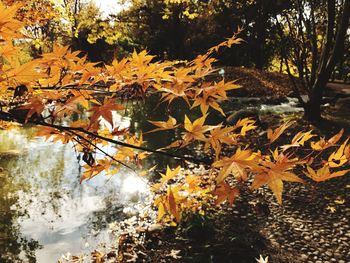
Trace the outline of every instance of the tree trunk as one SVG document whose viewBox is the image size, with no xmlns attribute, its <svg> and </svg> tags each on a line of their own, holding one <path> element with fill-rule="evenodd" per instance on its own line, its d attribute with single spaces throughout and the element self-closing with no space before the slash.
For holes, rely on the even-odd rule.
<svg viewBox="0 0 350 263">
<path fill-rule="evenodd" d="M 331 55 L 328 57 L 323 57 L 324 61 L 317 75 L 317 78 L 312 88 L 312 90 L 309 96 L 309 100 L 306 104 L 304 108 L 305 110 L 304 114 L 305 118 L 311 121 L 317 121 L 321 119 L 321 107 L 322 97 L 327 83 L 332 73 L 337 62 L 340 58 L 343 52 L 344 48 L 344 44 L 345 38 L 349 24 L 350 11 L 350 0 L 345 0 L 343 10 L 341 21 L 337 31 L 338 32 L 336 38 Z M 330 35 L 334 33 L 329 32 Z M 331 23 L 333 22 L 329 21 Z"/>
<path fill-rule="evenodd" d="M 318 89 L 316 89 L 321 91 L 319 92 L 314 92 L 314 91 L 311 93 L 309 101 L 304 104 L 304 116 L 307 120 L 312 121 L 316 121 L 316 122 L 321 120 L 321 105 L 322 101 L 323 89 Z"/>
</svg>

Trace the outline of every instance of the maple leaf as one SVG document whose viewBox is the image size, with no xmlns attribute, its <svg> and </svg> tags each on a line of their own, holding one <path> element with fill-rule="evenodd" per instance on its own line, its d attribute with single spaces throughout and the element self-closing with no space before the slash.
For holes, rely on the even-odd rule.
<svg viewBox="0 0 350 263">
<path fill-rule="evenodd" d="M 135 49 L 132 54 L 132 58 L 131 63 L 132 61 L 133 66 L 141 67 L 145 65 L 149 64 L 154 57 L 155 56 L 149 55 L 148 56 L 148 52 L 145 50 L 144 50 L 139 53 L 135 52 L 137 51 Z"/>
<path fill-rule="evenodd" d="M 19 109 L 28 110 L 25 121 L 26 123 L 33 115 L 40 116 L 41 116 L 41 114 L 44 110 L 45 109 L 45 105 L 42 99 L 38 98 L 32 98 L 27 104 L 20 107 L 19 108 Z"/>
<path fill-rule="evenodd" d="M 350 169 L 338 171 L 336 172 L 331 172 L 329 167 L 328 166 L 324 166 L 316 171 L 314 170 L 309 166 L 307 166 L 307 172 L 303 172 L 314 181 L 319 182 L 325 181 L 335 177 L 339 177 L 345 175 L 348 171 L 349 173 Z"/>
<path fill-rule="evenodd" d="M 346 147 L 346 145 L 349 140 L 349 137 L 348 139 L 344 141 L 344 143 L 340 146 L 336 152 L 334 152 L 330 155 L 326 164 L 327 165 L 334 168 L 335 167 L 339 167 L 345 164 L 348 160 L 348 159 L 345 153 Z"/>
<path fill-rule="evenodd" d="M 211 53 L 215 51 L 218 52 L 220 48 L 225 47 L 231 48 L 231 46 L 235 44 L 239 44 L 244 41 L 243 40 L 243 39 L 237 37 L 241 30 L 242 29 L 238 29 L 237 33 L 234 33 L 232 37 L 228 38 L 224 41 L 215 46 L 210 48 L 208 51 L 208 53 Z"/>
<path fill-rule="evenodd" d="M 206 141 L 206 138 L 204 134 L 204 133 L 215 127 L 213 127 L 208 126 L 204 125 L 205 120 L 207 116 L 208 115 L 203 115 L 202 117 L 197 119 L 192 123 L 187 116 L 185 114 L 184 127 L 186 131 L 184 137 L 183 137 L 185 142 L 190 142 L 194 140 Z"/>
<path fill-rule="evenodd" d="M 169 115 L 168 121 L 164 122 L 160 121 L 147 121 L 154 125 L 158 127 L 158 128 L 152 130 L 145 133 L 144 134 L 150 133 L 158 131 L 173 129 L 177 128 L 180 125 L 176 125 L 177 122 L 176 119 L 170 116 Z"/>
<path fill-rule="evenodd" d="M 260 259 L 256 259 L 257 263 L 268 263 L 268 255 L 265 259 L 261 254 L 259 258 Z"/>
<path fill-rule="evenodd" d="M 178 208 L 175 196 L 171 188 L 172 187 L 169 187 L 167 197 L 167 203 L 169 208 L 169 212 L 174 216 L 177 222 L 180 222 L 180 212 Z"/>
<path fill-rule="evenodd" d="M 5 58 L 6 59 L 12 60 L 15 59 L 16 55 L 18 57 L 20 54 L 20 50 L 21 48 L 13 46 L 12 42 L 6 42 L 5 45 L 0 46 L 0 56 Z"/>
<path fill-rule="evenodd" d="M 239 119 L 234 126 L 232 126 L 234 130 L 235 130 L 242 127 L 246 126 L 248 127 L 252 127 L 255 123 L 255 121 L 250 118 L 242 118 L 244 119 Z M 244 130 L 247 131 L 247 129 Z"/>
<path fill-rule="evenodd" d="M 231 132 L 233 131 L 233 127 L 224 127 L 220 124 L 215 128 L 211 130 L 206 142 L 205 143 L 205 151 L 210 146 L 214 149 L 217 160 L 219 156 L 221 152 L 222 143 L 223 144 L 231 144 L 235 142 L 235 137 Z"/>
<path fill-rule="evenodd" d="M 65 103 L 61 105 L 57 105 L 55 109 L 54 115 L 60 117 L 67 115 L 65 114 L 70 114 L 73 112 L 79 112 L 78 105 L 78 104 L 82 105 L 83 103 L 85 106 L 86 102 L 86 100 L 83 96 L 79 95 L 81 96 L 74 96 L 68 99 Z"/>
<path fill-rule="evenodd" d="M 162 92 L 161 102 L 168 102 L 169 104 L 175 99 L 179 98 L 183 98 L 188 105 L 190 105 L 186 92 L 188 91 L 189 86 L 188 84 L 170 83 L 165 83 L 165 84 L 160 87 L 162 88 L 159 88 L 159 91 Z"/>
<path fill-rule="evenodd" d="M 344 132 L 344 129 L 341 129 L 338 134 L 337 134 L 332 137 L 327 141 L 326 142 L 324 138 L 322 138 L 317 142 L 311 142 L 311 146 L 313 150 L 317 151 L 321 151 L 326 149 L 330 147 L 335 145 L 340 139 L 342 136 Z"/>
<path fill-rule="evenodd" d="M 117 154 L 114 157 L 116 160 L 124 162 L 128 162 L 135 161 L 138 163 L 138 161 L 142 160 L 143 157 L 147 155 L 139 154 L 137 154 L 132 148 L 128 147 L 119 147 L 118 150 Z M 140 147 L 143 143 L 143 138 L 142 133 L 138 139 L 136 136 L 125 136 L 125 143 L 136 146 Z"/>
<path fill-rule="evenodd" d="M 182 251 L 180 250 L 176 250 L 172 249 L 169 254 L 165 255 L 168 257 L 174 258 L 175 259 L 179 259 L 183 257 L 178 254 Z"/>
<path fill-rule="evenodd" d="M 281 146 L 284 152 L 285 151 L 290 148 L 293 147 L 297 147 L 304 146 L 305 142 L 309 140 L 316 135 L 312 134 L 312 130 L 311 130 L 307 132 L 298 132 L 293 138 L 291 144 L 289 144 Z"/>
<path fill-rule="evenodd" d="M 267 133 L 267 138 L 269 139 L 270 143 L 272 143 L 278 139 L 288 127 L 290 127 L 292 123 L 288 122 L 283 124 L 282 125 L 274 130 L 273 131 L 270 127 L 268 130 Z"/>
<path fill-rule="evenodd" d="M 80 179 L 80 183 L 85 180 L 89 180 L 96 176 L 102 172 L 104 171 L 108 171 L 111 166 L 111 160 L 105 158 L 103 159 L 97 160 L 97 164 L 95 165 L 89 166 L 91 165 L 84 165 L 83 167 L 86 169 Z"/>
<path fill-rule="evenodd" d="M 37 131 L 36 131 L 35 135 L 41 137 L 45 137 L 46 140 L 49 140 L 52 136 L 60 133 L 60 131 L 58 129 L 49 127 L 42 127 Z"/>
<path fill-rule="evenodd" d="M 0 4 L 0 38 L 6 41 L 12 41 L 13 38 L 20 38 L 24 36 L 18 32 L 24 25 L 23 23 L 13 18 L 15 17 L 18 10 L 21 6 L 23 4 L 15 4 L 10 7 L 6 7 L 1 1 Z"/>
<path fill-rule="evenodd" d="M 44 76 L 44 74 L 39 71 L 37 61 L 34 60 L 21 65 L 20 65 L 18 61 L 11 61 L 11 65 L 12 69 L 8 71 L 6 75 L 9 80 L 14 80 L 17 84 L 28 84 L 36 81 L 40 78 Z"/>
<path fill-rule="evenodd" d="M 259 154 L 255 153 L 250 150 L 242 150 L 238 148 L 233 156 L 229 157 L 231 158 L 226 157 L 213 163 L 213 167 L 221 168 L 220 172 L 216 179 L 217 184 L 223 181 L 231 174 L 237 178 L 241 180 L 247 180 L 246 169 L 249 168 L 258 168 Z"/>
<path fill-rule="evenodd" d="M 106 68 L 110 76 L 112 76 L 115 78 L 121 78 L 124 76 L 123 72 L 126 68 L 127 67 L 128 59 L 127 58 L 123 58 L 123 59 L 119 61 L 115 59 L 113 61 L 111 65 L 106 65 Z"/>
<path fill-rule="evenodd" d="M 298 162 L 297 160 L 292 160 L 282 153 L 275 157 L 275 162 L 269 161 L 268 160 L 263 162 L 263 166 L 260 167 L 261 171 L 255 175 L 254 180 L 252 184 L 252 189 L 255 190 L 263 185 L 267 184 L 274 194 L 279 204 L 283 204 L 282 203 L 283 181 L 287 181 L 294 182 L 304 183 L 304 181 L 290 171 Z"/>
<path fill-rule="evenodd" d="M 206 84 L 202 84 L 202 85 L 199 90 L 197 96 L 195 97 L 193 105 L 192 104 L 191 109 L 195 107 L 200 106 L 201 111 L 203 115 L 206 114 L 209 108 L 210 107 L 219 112 L 224 116 L 225 116 L 225 114 L 219 105 L 218 102 L 222 101 L 227 99 L 227 96 L 226 91 L 233 89 L 239 88 L 240 86 L 233 83 L 234 82 L 229 82 L 225 83 L 223 80 L 218 83 L 211 84 L 211 83 Z"/>
<path fill-rule="evenodd" d="M 181 139 L 179 140 L 177 140 L 164 147 L 158 150 L 173 148 L 182 148 L 186 146 L 190 143 L 190 141 L 186 141 Z"/>
<path fill-rule="evenodd" d="M 255 122 L 251 123 L 247 123 L 244 125 L 243 126 L 241 129 L 240 134 L 241 136 L 245 136 L 248 131 L 253 130 L 258 127 L 255 125 L 254 124 Z"/>
<path fill-rule="evenodd" d="M 83 174 L 80 179 L 80 183 L 81 183 L 85 180 L 89 180 L 96 176 L 105 170 L 105 168 L 101 165 L 100 164 L 93 166 L 88 165 L 82 166 L 85 168 L 85 172 L 84 170 Z"/>
<path fill-rule="evenodd" d="M 201 180 L 200 176 L 192 175 L 187 175 L 185 178 L 186 186 L 187 186 L 189 191 L 192 192 L 198 190 L 202 191 L 202 187 L 200 185 Z"/>
<path fill-rule="evenodd" d="M 332 212 L 332 214 L 336 212 L 336 208 L 332 206 L 327 205 L 329 206 L 326 207 L 326 211 L 327 209 L 331 214 Z"/>
<path fill-rule="evenodd" d="M 93 114 L 90 119 L 91 125 L 98 123 L 100 117 L 102 117 L 113 126 L 113 120 L 112 111 L 124 110 L 125 109 L 122 105 L 115 103 L 115 100 L 113 99 L 108 99 L 110 100 L 106 100 L 103 105 L 96 106 L 92 107 L 89 111 L 93 112 Z"/>
<path fill-rule="evenodd" d="M 92 84 L 96 83 L 98 81 L 98 77 L 102 70 L 94 66 L 98 63 L 84 63 L 83 66 L 82 74 L 78 84 L 78 86 L 80 86 L 86 83 L 91 85 Z M 94 81 L 91 81 L 91 79 L 94 79 Z"/>
<path fill-rule="evenodd" d="M 222 203 L 227 200 L 229 203 L 230 204 L 232 205 L 235 199 L 239 196 L 239 192 L 238 188 L 234 187 L 232 187 L 228 184 L 225 182 L 221 182 L 221 183 L 217 185 L 215 189 L 212 193 L 213 195 L 217 197 L 217 198 L 215 201 L 215 205 L 218 205 Z"/>
<path fill-rule="evenodd" d="M 343 199 L 340 197 L 338 197 L 335 201 L 334 199 L 334 203 L 340 205 L 344 204 L 345 203 L 345 199 Z"/>
<path fill-rule="evenodd" d="M 167 166 L 166 173 L 167 174 L 164 174 L 160 173 L 162 177 L 160 181 L 161 181 L 161 183 L 167 182 L 169 180 L 173 178 L 178 175 L 179 172 L 181 168 L 181 166 L 176 167 L 174 170 L 171 170 L 169 166 Z"/>
<path fill-rule="evenodd" d="M 211 97 L 207 94 L 202 95 L 204 96 L 199 96 L 195 98 L 194 102 L 191 107 L 191 109 L 196 107 L 199 106 L 201 106 L 200 107 L 202 114 L 206 114 L 208 111 L 209 107 L 211 107 L 222 114 L 224 117 L 225 115 L 225 114 L 219 105 L 216 101 L 217 101 L 215 98 Z"/>
</svg>

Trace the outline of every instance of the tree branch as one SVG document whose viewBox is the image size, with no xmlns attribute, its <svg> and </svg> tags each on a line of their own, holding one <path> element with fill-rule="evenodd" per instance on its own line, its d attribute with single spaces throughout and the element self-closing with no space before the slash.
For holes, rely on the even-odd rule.
<svg viewBox="0 0 350 263">
<path fill-rule="evenodd" d="M 85 134 L 111 143 L 117 145 L 125 147 L 143 151 L 162 155 L 183 160 L 189 161 L 193 163 L 198 163 L 209 164 L 213 163 L 211 159 L 201 159 L 193 157 L 185 156 L 171 153 L 160 150 L 156 150 L 141 146 L 137 146 L 120 141 L 105 137 L 78 127 L 73 127 L 51 124 L 40 121 L 33 120 L 29 120 L 27 123 L 48 127 L 54 128 L 62 131 L 75 132 L 81 132 Z M 0 111 L 0 119 L 8 121 L 15 121 L 21 124 L 25 124 L 23 122 L 11 114 L 7 112 Z"/>
</svg>

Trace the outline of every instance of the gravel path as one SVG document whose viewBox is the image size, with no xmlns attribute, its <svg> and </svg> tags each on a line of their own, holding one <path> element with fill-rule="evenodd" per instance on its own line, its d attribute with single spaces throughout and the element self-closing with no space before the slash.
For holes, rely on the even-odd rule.
<svg viewBox="0 0 350 263">
<path fill-rule="evenodd" d="M 336 178 L 327 182 L 322 183 L 314 190 L 293 185 L 284 195 L 283 207 L 281 207 L 276 204 L 269 205 L 271 212 L 264 227 L 262 228 L 261 233 L 271 242 L 272 246 L 278 250 L 290 252 L 294 257 L 291 262 L 324 263 L 334 262 L 343 263 L 350 263 L 350 228 L 349 224 L 350 216 L 350 174 L 340 178 Z M 267 199 L 273 198 L 269 193 Z"/>
</svg>

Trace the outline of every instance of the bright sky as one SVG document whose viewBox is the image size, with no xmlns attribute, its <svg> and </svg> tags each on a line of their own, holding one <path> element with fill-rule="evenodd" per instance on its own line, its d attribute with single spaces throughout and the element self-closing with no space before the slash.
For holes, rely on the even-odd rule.
<svg viewBox="0 0 350 263">
<path fill-rule="evenodd" d="M 115 14 L 121 10 L 122 6 L 118 4 L 118 1 L 116 0 L 90 0 L 94 2 L 95 2 L 97 7 L 100 7 L 101 10 L 104 16 L 105 14 L 106 16 L 112 13 Z"/>
</svg>

